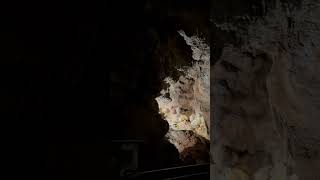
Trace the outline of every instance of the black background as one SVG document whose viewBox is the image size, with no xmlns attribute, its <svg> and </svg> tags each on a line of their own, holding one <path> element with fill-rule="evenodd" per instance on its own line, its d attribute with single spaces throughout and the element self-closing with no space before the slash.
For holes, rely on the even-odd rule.
<svg viewBox="0 0 320 180">
<path fill-rule="evenodd" d="M 111 128 L 108 113 L 108 70 L 112 65 L 111 61 L 115 58 L 113 53 L 116 48 L 112 48 L 112 37 L 119 35 L 114 25 L 115 19 L 121 12 L 119 4 L 110 5 L 106 2 L 89 1 L 85 2 L 63 2 L 53 1 L 29 2 L 3 4 L 1 31 L 0 37 L 1 45 L 0 71 L 1 81 L 0 105 L 1 117 L 1 156 L 2 172 L 0 176 L 5 179 L 17 178 L 62 179 L 71 179 L 88 175 L 92 179 L 107 178 L 109 175 L 106 163 L 109 159 L 105 156 L 110 148 L 108 141 L 116 128 Z"/>
</svg>

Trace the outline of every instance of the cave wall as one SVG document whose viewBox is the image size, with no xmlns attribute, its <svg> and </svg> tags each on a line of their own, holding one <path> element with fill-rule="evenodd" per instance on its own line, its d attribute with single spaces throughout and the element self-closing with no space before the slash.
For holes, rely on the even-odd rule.
<svg viewBox="0 0 320 180">
<path fill-rule="evenodd" d="M 175 71 L 182 73 L 177 80 L 175 80 L 169 76 L 164 79 L 164 81 L 168 87 L 165 86 L 160 95 L 156 100 L 159 106 L 159 112 L 168 123 L 169 125 L 169 130 L 166 135 L 167 140 L 175 145 L 180 154 L 181 160 L 191 162 L 189 163 L 209 162 L 209 129 L 210 93 L 210 61 L 210 51 L 209 46 L 205 43 L 205 39 L 202 39 L 195 35 L 188 37 L 183 30 L 175 32 L 177 37 L 183 37 L 183 39 L 188 46 L 189 50 L 192 50 L 192 54 L 187 53 L 185 54 L 193 57 L 184 57 L 184 60 L 191 64 L 190 66 L 185 66 L 177 65 Z M 176 62 L 176 57 L 173 58 Z M 188 50 L 187 47 L 184 51 Z M 184 50 L 181 47 L 180 50 Z"/>
<path fill-rule="evenodd" d="M 169 129 L 169 125 L 159 113 L 159 107 L 155 98 L 161 95 L 161 90 L 169 86 L 163 81 L 166 77 L 170 77 L 176 82 L 183 73 L 177 69 L 192 66 L 193 62 L 191 47 L 187 44 L 183 36 L 180 35 L 178 31 L 183 30 L 187 37 L 194 35 L 201 37 L 207 37 L 208 33 L 208 21 L 209 9 L 207 5 L 208 1 L 195 5 L 194 1 L 172 1 L 168 2 L 156 0 L 147 0 L 145 1 L 132 2 L 123 6 L 121 2 L 115 4 L 128 16 L 121 19 L 112 20 L 118 26 L 113 26 L 116 36 L 110 37 L 114 52 L 113 52 L 115 60 L 112 60 L 113 65 L 110 70 L 109 77 L 110 90 L 108 95 L 111 101 L 110 106 L 110 116 L 116 118 L 112 125 L 116 132 L 112 136 L 113 139 L 136 139 L 143 140 L 146 144 L 141 155 L 142 160 L 139 168 L 148 170 L 152 169 L 169 167 L 181 164 L 179 157 L 178 151 L 172 144 L 168 143 L 165 135 Z M 201 145 L 205 145 L 206 155 L 208 156 L 208 139 Z M 131 26 L 124 22 L 133 22 Z M 200 157 L 208 161 L 208 157 Z M 114 163 L 109 165 L 114 167 Z M 207 41 L 208 38 L 203 38 Z"/>
<path fill-rule="evenodd" d="M 212 8 L 212 35 L 210 40 L 212 45 L 211 90 L 211 169 L 211 179 L 227 180 L 238 179 L 258 180 L 263 179 L 269 180 L 284 179 L 318 179 L 320 175 L 316 170 L 319 165 L 319 124 L 317 118 L 319 114 L 318 87 L 319 79 L 317 75 L 319 52 L 319 21 L 320 15 L 319 2 L 311 0 L 307 1 L 246 1 L 236 6 L 221 2 L 213 1 Z"/>
</svg>

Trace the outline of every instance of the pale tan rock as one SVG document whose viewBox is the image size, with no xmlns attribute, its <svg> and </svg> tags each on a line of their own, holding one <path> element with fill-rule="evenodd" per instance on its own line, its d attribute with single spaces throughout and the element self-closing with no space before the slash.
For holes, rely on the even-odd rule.
<svg viewBox="0 0 320 180">
<path fill-rule="evenodd" d="M 209 49 L 208 45 L 204 43 L 204 41 L 196 36 L 188 37 L 183 31 L 179 31 L 180 36 L 181 35 L 192 50 L 193 65 L 178 70 L 184 74 L 179 77 L 178 81 L 173 80 L 171 77 L 167 77 L 165 81 L 169 86 L 168 88 L 161 91 L 162 95 L 156 98 L 160 111 L 164 118 L 169 124 L 170 128 L 167 137 L 171 143 L 175 145 L 179 152 L 185 154 L 181 156 L 192 156 L 192 159 L 204 159 L 197 156 L 203 153 L 208 155 L 208 148 L 205 142 L 200 141 L 197 137 L 198 135 L 207 141 L 209 140 L 209 125 L 210 97 L 210 83 L 209 79 L 210 75 Z M 200 153 L 194 153 L 195 146 L 199 146 L 202 152 Z M 190 133 L 194 133 L 196 135 L 190 135 Z M 210 161 L 208 157 L 206 161 Z"/>
</svg>

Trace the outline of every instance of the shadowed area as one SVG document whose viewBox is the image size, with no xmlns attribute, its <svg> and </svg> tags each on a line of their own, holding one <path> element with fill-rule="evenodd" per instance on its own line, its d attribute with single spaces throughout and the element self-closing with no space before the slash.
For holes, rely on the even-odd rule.
<svg viewBox="0 0 320 180">
<path fill-rule="evenodd" d="M 124 156 L 118 148 L 130 149 L 136 145 L 121 146 L 114 140 L 139 140 L 139 169 L 154 169 L 175 166 L 182 163 L 177 150 L 174 146 L 163 139 L 169 128 L 159 113 L 159 109 L 155 100 L 162 88 L 162 79 L 168 76 L 179 77 L 176 66 L 189 64 L 191 52 L 182 38 L 177 36 L 177 30 L 184 29 L 187 35 L 193 34 L 196 26 L 200 32 L 207 33 L 205 17 L 209 14 L 206 3 L 195 6 L 189 3 L 154 1 L 142 1 L 119 1 L 75 3 L 67 2 L 38 3 L 26 2 L 16 5 L 9 5 L 15 10 L 7 14 L 13 18 L 12 24 L 5 25 L 1 37 L 1 45 L 2 53 L 0 69 L 1 79 L 1 110 L 3 149 L 5 155 L 1 162 L 5 164 L 5 177 L 26 178 L 38 177 L 42 179 L 103 179 L 118 178 L 124 165 L 118 157 Z M 187 14 L 191 8 L 195 16 Z M 170 45 L 168 41 L 175 42 Z"/>
</svg>

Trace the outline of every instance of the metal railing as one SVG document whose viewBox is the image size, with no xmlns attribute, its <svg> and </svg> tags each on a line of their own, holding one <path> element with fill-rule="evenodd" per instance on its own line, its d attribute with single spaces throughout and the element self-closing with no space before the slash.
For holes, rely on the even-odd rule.
<svg viewBox="0 0 320 180">
<path fill-rule="evenodd" d="M 145 179 L 160 180 L 164 180 L 185 179 L 189 179 L 193 178 L 200 177 L 205 179 L 210 177 L 209 176 L 210 165 L 211 164 L 208 163 L 204 164 L 200 164 L 184 166 L 173 167 L 160 169 L 144 171 L 140 172 L 129 172 L 122 178 L 125 179 L 135 180 L 138 179 Z"/>
</svg>

